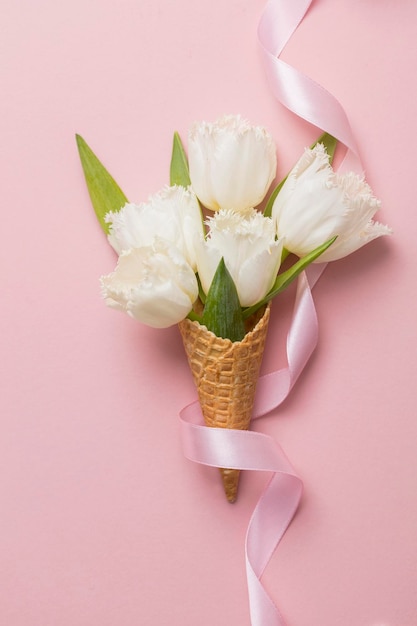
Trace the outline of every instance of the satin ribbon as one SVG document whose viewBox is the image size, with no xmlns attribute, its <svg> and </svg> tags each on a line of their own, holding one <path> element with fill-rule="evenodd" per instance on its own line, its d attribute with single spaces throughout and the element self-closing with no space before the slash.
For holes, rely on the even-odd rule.
<svg viewBox="0 0 417 626">
<path fill-rule="evenodd" d="M 273 553 L 295 514 L 302 494 L 302 481 L 293 468 L 279 445 L 270 437 L 257 432 L 210 428 L 205 426 L 198 402 L 193 402 L 180 412 L 180 429 L 184 455 L 190 460 L 209 466 L 272 472 L 272 477 L 256 505 L 248 526 L 245 543 L 247 577 L 251 622 L 252 626 L 285 626 L 284 619 L 262 584 L 261 577 Z M 339 139 L 348 148 L 343 169 L 362 169 L 353 135 L 345 112 L 336 99 L 319 85 L 278 58 L 286 44 L 310 7 L 312 0 L 269 0 L 259 23 L 258 36 L 269 84 L 276 98 L 292 112 Z M 292 319 L 287 337 L 287 367 L 261 377 L 258 382 L 253 415 L 255 419 L 276 409 L 287 397 L 314 350 L 318 340 L 318 322 L 311 291 L 324 269 L 325 265 L 312 265 L 299 277 Z"/>
<path fill-rule="evenodd" d="M 272 477 L 256 506 L 249 523 L 245 541 L 246 565 L 251 620 L 252 626 L 285 626 L 285 622 L 261 583 L 261 577 L 275 549 L 290 523 L 300 501 L 302 490 L 302 482 L 295 472 L 280 446 L 270 437 L 253 431 L 244 431 L 205 427 L 198 400 L 184 408 L 180 414 L 181 436 L 184 454 L 189 460 L 210 466 L 273 472 Z M 261 377 L 258 382 L 254 408 L 253 419 L 263 416 L 281 404 L 286 398 L 315 348 L 318 338 L 318 323 L 311 290 L 324 269 L 325 265 L 312 265 L 298 280 L 294 309 L 290 329 L 287 336 L 287 356 L 288 366 Z"/>
<path fill-rule="evenodd" d="M 327 131 L 345 145 L 348 150 L 343 162 L 339 169 L 362 171 L 362 166 L 357 147 L 347 115 L 338 100 L 324 88 L 316 82 L 279 58 L 286 44 L 304 17 L 313 0 L 269 0 L 262 15 L 258 28 L 258 39 L 269 85 L 272 92 L 279 102 L 297 115 L 320 129 Z"/>
</svg>

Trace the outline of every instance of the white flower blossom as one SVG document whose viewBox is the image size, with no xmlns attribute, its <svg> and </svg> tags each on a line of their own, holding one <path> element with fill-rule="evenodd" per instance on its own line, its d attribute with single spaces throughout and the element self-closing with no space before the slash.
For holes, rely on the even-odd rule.
<svg viewBox="0 0 417 626">
<path fill-rule="evenodd" d="M 184 319 L 190 311 L 198 295 L 198 286 L 194 272 L 183 256 L 173 244 L 157 237 L 151 246 L 146 246 L 123 251 L 119 257 L 115 272 L 101 278 L 102 293 L 108 306 L 125 312 L 132 317 L 143 323 L 156 328 L 164 328 L 175 324 Z"/>
<path fill-rule="evenodd" d="M 125 250 L 152 245 L 155 236 L 161 237 L 176 245 L 191 266 L 195 269 L 195 253 L 193 247 L 195 233 L 203 233 L 203 224 L 200 208 L 196 197 L 191 189 L 186 189 L 180 186 L 166 187 L 149 198 L 148 202 L 137 205 L 128 202 L 119 212 L 109 212 L 106 216 L 106 221 L 110 224 L 109 241 L 118 254 Z"/>
<path fill-rule="evenodd" d="M 227 211 L 222 209 L 206 221 L 210 229 L 207 240 L 201 238 L 196 245 L 198 274 L 204 291 L 208 292 L 217 267 L 222 257 L 229 272 L 236 286 L 241 306 L 246 307 L 251 306 L 262 300 L 272 287 L 279 269 L 282 250 L 282 241 L 276 240 L 273 220 L 252 209 L 245 215 L 232 211 Z"/>
<path fill-rule="evenodd" d="M 273 204 L 272 215 L 275 222 L 278 236 L 285 238 L 285 248 L 301 258 L 336 235 L 336 241 L 316 261 L 325 262 L 339 259 L 351 253 L 376 238 L 393 232 L 389 227 L 373 221 L 373 217 L 380 206 L 380 201 L 375 198 L 370 187 L 362 177 L 352 172 L 343 175 L 335 173 L 330 164 L 328 155 L 323 145 L 319 144 L 312 149 L 307 149 L 292 170 Z"/>
<path fill-rule="evenodd" d="M 258 205 L 264 198 L 276 174 L 276 149 L 271 135 L 262 127 L 252 126 L 239 116 L 225 115 L 214 123 L 195 123 L 190 129 L 188 143 L 188 152 L 190 176 L 194 191 L 203 204 L 211 210 L 230 209 L 240 212 L 244 212 Z"/>
</svg>

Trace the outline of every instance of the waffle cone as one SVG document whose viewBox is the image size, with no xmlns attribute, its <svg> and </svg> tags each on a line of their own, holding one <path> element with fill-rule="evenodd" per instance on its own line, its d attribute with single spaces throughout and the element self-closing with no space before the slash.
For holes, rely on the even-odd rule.
<svg viewBox="0 0 417 626">
<path fill-rule="evenodd" d="M 197 388 L 200 405 L 206 425 L 213 427 L 249 430 L 255 394 L 266 338 L 270 313 L 270 305 L 248 321 L 247 333 L 242 341 L 236 342 L 218 337 L 197 322 L 186 319 L 180 322 L 179 326 L 190 368 Z M 220 468 L 226 495 L 229 502 L 236 501 L 240 470 Z"/>
</svg>

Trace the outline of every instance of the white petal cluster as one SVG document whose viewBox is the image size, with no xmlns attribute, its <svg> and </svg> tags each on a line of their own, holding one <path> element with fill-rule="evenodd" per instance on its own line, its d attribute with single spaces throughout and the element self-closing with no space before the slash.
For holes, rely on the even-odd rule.
<svg viewBox="0 0 417 626">
<path fill-rule="evenodd" d="M 203 289 L 207 293 L 209 289 L 218 265 L 223 256 L 228 271 L 231 275 L 237 290 L 241 306 L 247 307 L 257 303 L 268 293 L 274 282 L 279 269 L 282 251 L 282 241 L 276 240 L 274 224 L 271 218 L 267 218 L 252 208 L 243 215 L 237 212 L 222 209 L 206 221 L 210 230 L 206 239 L 200 239 L 196 247 L 197 255 L 197 267 Z"/>
<path fill-rule="evenodd" d="M 137 205 L 128 203 L 118 212 L 109 212 L 105 218 L 110 225 L 109 242 L 120 256 L 115 271 L 101 279 L 103 296 L 109 306 L 126 312 L 132 317 L 148 325 L 156 327 L 167 327 L 179 322 L 188 315 L 198 295 L 198 283 L 195 275 L 196 267 L 196 257 L 194 246 L 195 236 L 203 234 L 203 224 L 199 204 L 192 190 L 177 186 L 167 187 L 149 198 L 148 202 Z"/>
<path fill-rule="evenodd" d="M 190 129 L 188 141 L 188 154 L 191 183 L 196 194 L 204 206 L 214 211 L 225 209 L 245 212 L 261 203 L 265 196 L 276 174 L 276 149 L 272 137 L 263 127 L 253 126 L 239 116 L 226 115 L 213 123 L 195 123 Z"/>
<path fill-rule="evenodd" d="M 391 233 L 389 228 L 372 220 L 380 204 L 363 178 L 354 173 L 340 175 L 333 171 L 325 147 L 320 144 L 306 150 L 288 176 L 273 204 L 271 217 L 266 217 L 255 209 L 265 197 L 276 174 L 276 152 L 272 137 L 264 128 L 253 126 L 239 116 L 228 115 L 212 123 L 201 122 L 193 125 L 189 133 L 188 152 L 191 186 L 187 189 L 180 186 L 166 187 L 141 204 L 127 204 L 118 212 L 107 213 L 106 219 L 110 226 L 108 239 L 120 257 L 115 271 L 101 279 L 103 295 L 108 305 L 126 312 L 131 316 L 150 326 L 165 327 L 179 322 L 189 314 L 198 296 L 197 273 L 204 291 L 208 293 L 215 273 L 222 257 L 235 284 L 242 307 L 250 307 L 263 300 L 274 285 L 280 266 L 283 248 L 302 258 L 337 235 L 336 241 L 316 260 L 320 262 L 336 260 L 349 254 L 377 237 Z M 199 202 L 214 212 L 204 224 Z"/>
<path fill-rule="evenodd" d="M 115 271 L 101 279 L 102 291 L 106 304 L 116 309 L 121 310 L 143 323 L 153 327 L 160 328 L 167 327 L 177 323 L 186 317 L 198 295 L 198 287 L 196 278 L 193 270 L 176 247 L 168 241 L 156 238 L 151 246 L 145 246 L 121 252 Z"/>
<path fill-rule="evenodd" d="M 176 245 L 191 266 L 195 269 L 195 253 L 193 247 L 194 238 L 196 233 L 203 233 L 203 223 L 198 201 L 193 191 L 180 186 L 167 187 L 150 197 L 148 202 L 139 204 L 126 204 L 120 211 L 107 213 L 106 220 L 110 225 L 109 241 L 118 254 L 125 250 L 151 245 L 155 237 L 161 237 Z"/>
<path fill-rule="evenodd" d="M 390 228 L 373 221 L 374 215 L 380 206 L 380 201 L 375 198 L 370 187 L 362 177 L 352 172 L 342 175 L 335 173 L 329 162 L 329 157 L 323 145 L 319 143 L 315 148 L 306 150 L 289 175 L 274 203 L 272 213 L 276 226 L 278 236 L 285 238 L 285 246 L 290 252 L 302 257 L 333 237 L 338 236 L 336 240 L 317 261 L 322 262 L 337 260 L 351 253 L 377 237 L 392 233 Z"/>
</svg>

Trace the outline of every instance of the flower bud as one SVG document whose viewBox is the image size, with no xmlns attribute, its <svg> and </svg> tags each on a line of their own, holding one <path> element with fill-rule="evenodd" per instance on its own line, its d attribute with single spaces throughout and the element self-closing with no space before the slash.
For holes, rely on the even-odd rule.
<svg viewBox="0 0 417 626">
<path fill-rule="evenodd" d="M 128 250 L 121 253 L 115 271 L 109 275 L 101 278 L 102 292 L 108 306 L 125 312 L 132 317 L 143 323 L 156 328 L 164 328 L 178 323 L 188 315 L 198 295 L 198 286 L 194 272 L 181 253 L 170 242 L 157 238 L 152 245 Z"/>
<path fill-rule="evenodd" d="M 227 209 L 244 212 L 258 205 L 264 198 L 276 174 L 276 153 L 273 139 L 264 128 L 252 126 L 240 117 L 228 115 L 221 118 L 214 123 L 195 123 L 190 130 L 188 142 L 188 152 L 190 176 L 193 189 L 203 205 L 212 210 Z"/>
<path fill-rule="evenodd" d="M 380 201 L 375 198 L 370 187 L 362 177 L 352 172 L 342 175 L 334 172 L 329 162 L 329 157 L 323 145 L 319 144 L 312 149 L 307 149 L 288 176 L 273 205 L 272 216 L 275 222 L 278 236 L 284 238 L 286 249 L 300 257 L 304 256 L 323 243 L 337 235 L 336 241 L 318 258 L 317 262 L 327 262 L 344 257 L 377 237 L 391 233 L 391 228 L 373 221 L 373 217 L 380 206 Z"/>
<path fill-rule="evenodd" d="M 106 215 L 106 220 L 110 225 L 109 241 L 119 255 L 123 250 L 152 245 L 154 237 L 160 237 L 176 245 L 191 266 L 195 269 L 195 253 L 193 247 L 195 233 L 203 233 L 203 226 L 200 208 L 196 197 L 192 190 L 177 186 L 171 186 L 163 189 L 149 198 L 148 202 L 137 205 L 128 202 L 119 212 L 111 212 Z"/>
<path fill-rule="evenodd" d="M 211 229 L 206 240 L 202 239 L 196 244 L 198 274 L 205 293 L 209 290 L 216 270 L 222 257 L 236 287 L 241 306 L 246 307 L 251 306 L 262 300 L 272 287 L 276 278 L 280 265 L 283 242 L 276 240 L 274 225 L 272 219 L 264 216 L 252 208 L 246 215 L 230 211 L 221 210 L 206 222 Z"/>
</svg>

